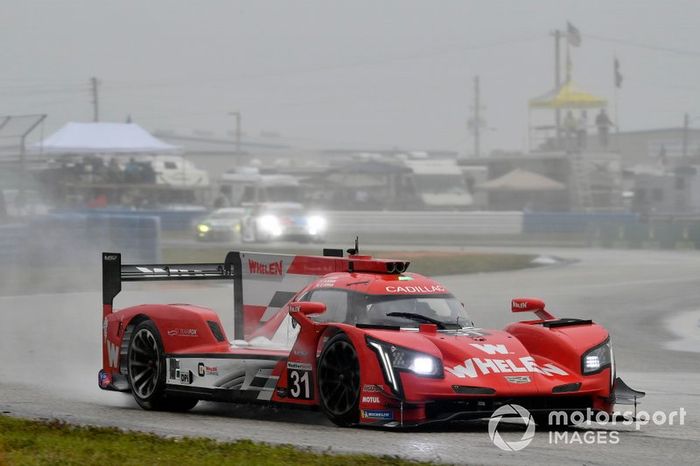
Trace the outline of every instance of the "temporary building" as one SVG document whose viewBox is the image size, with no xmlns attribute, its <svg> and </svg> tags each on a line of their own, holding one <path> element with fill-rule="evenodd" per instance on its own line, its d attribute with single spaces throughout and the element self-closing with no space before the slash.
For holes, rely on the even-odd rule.
<svg viewBox="0 0 700 466">
<path fill-rule="evenodd" d="M 103 122 L 87 123 L 69 122 L 52 135 L 34 145 L 34 149 L 48 154 L 94 154 L 99 153 L 122 154 L 171 154 L 179 151 L 179 147 L 168 144 L 156 138 L 137 124 L 131 123 L 115 123 Z"/>
<path fill-rule="evenodd" d="M 540 174 L 518 168 L 500 177 L 488 181 L 477 186 L 477 189 L 488 191 L 532 192 L 541 191 L 558 191 L 566 189 L 565 185 L 557 181 Z"/>
<path fill-rule="evenodd" d="M 579 88 L 573 82 L 569 81 L 558 88 L 551 91 L 541 96 L 534 98 L 529 101 L 529 107 L 533 109 L 539 108 L 542 109 L 580 109 L 601 108 L 606 106 L 607 102 L 606 100 L 584 91 Z"/>
</svg>

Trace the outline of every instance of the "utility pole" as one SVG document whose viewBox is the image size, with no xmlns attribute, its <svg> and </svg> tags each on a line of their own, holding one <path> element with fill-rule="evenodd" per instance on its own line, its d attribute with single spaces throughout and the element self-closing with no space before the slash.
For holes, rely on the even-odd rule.
<svg viewBox="0 0 700 466">
<path fill-rule="evenodd" d="M 235 153 L 236 155 L 240 154 L 241 136 L 241 122 L 242 116 L 240 111 L 228 113 L 236 118 L 235 137 Z"/>
<path fill-rule="evenodd" d="M 474 152 L 475 158 L 480 158 L 480 128 L 481 124 L 480 115 L 480 97 L 479 76 L 475 76 L 474 79 Z"/>
<path fill-rule="evenodd" d="M 687 157 L 688 149 L 688 138 L 690 119 L 689 114 L 685 112 L 684 117 L 684 123 L 682 135 L 682 155 L 684 159 Z"/>
<path fill-rule="evenodd" d="M 29 115 L 37 118 L 20 136 L 20 168 L 19 191 L 18 195 L 20 204 L 24 207 L 26 202 L 25 195 L 25 179 L 27 174 L 26 163 L 26 139 L 29 134 L 46 119 L 47 115 L 42 113 L 41 115 Z"/>
<path fill-rule="evenodd" d="M 555 79 L 555 92 L 557 92 L 561 86 L 560 47 L 560 42 L 562 34 L 560 30 L 556 29 L 553 34 L 555 43 L 554 51 L 555 55 L 554 59 L 555 73 L 554 75 Z M 561 148 L 561 113 L 559 107 L 555 111 L 555 122 L 557 146 Z"/>
<path fill-rule="evenodd" d="M 473 80 L 474 92 L 472 110 L 472 116 L 468 120 L 467 125 L 469 130 L 473 135 L 474 140 L 473 155 L 476 158 L 481 157 L 481 137 L 480 131 L 484 122 L 481 115 L 482 105 L 481 107 L 480 84 L 480 80 L 479 76 L 475 76 Z"/>
<path fill-rule="evenodd" d="M 93 110 L 93 122 L 99 122 L 99 95 L 98 91 L 99 81 L 95 76 L 90 79 L 91 85 L 92 100 Z"/>
</svg>

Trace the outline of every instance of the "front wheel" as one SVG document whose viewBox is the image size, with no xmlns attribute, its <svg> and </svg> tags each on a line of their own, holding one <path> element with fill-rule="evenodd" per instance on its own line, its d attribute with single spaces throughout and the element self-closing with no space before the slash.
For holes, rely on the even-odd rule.
<svg viewBox="0 0 700 466">
<path fill-rule="evenodd" d="M 186 411 L 193 408 L 199 401 L 195 398 L 166 395 L 165 390 L 165 358 L 162 344 L 158 330 L 152 321 L 148 320 L 139 324 L 135 329 L 128 346 L 127 361 L 128 380 L 135 400 L 143 409 L 150 410 L 173 411 Z"/>
<path fill-rule="evenodd" d="M 346 427 L 357 423 L 359 418 L 360 380 L 360 368 L 357 353 L 352 343 L 345 334 L 339 333 L 328 341 L 321 354 L 318 365 L 318 380 L 321 409 L 332 422 L 339 426 Z"/>
</svg>

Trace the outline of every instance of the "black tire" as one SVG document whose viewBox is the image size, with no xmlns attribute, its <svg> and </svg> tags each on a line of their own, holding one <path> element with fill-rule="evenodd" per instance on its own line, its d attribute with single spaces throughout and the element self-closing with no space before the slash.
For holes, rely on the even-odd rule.
<svg viewBox="0 0 700 466">
<path fill-rule="evenodd" d="M 346 427 L 357 423 L 359 419 L 360 381 L 360 366 L 356 351 L 352 343 L 344 333 L 339 333 L 330 339 L 321 353 L 318 364 L 318 381 L 320 404 L 322 410 L 331 421 L 340 427 Z"/>
<path fill-rule="evenodd" d="M 186 411 L 191 409 L 198 403 L 198 399 L 186 397 L 167 395 L 165 391 L 166 363 L 160 335 L 153 321 L 147 320 L 137 325 L 129 342 L 127 357 L 127 364 L 128 380 L 134 398 L 141 408 L 147 410 L 170 411 Z"/>
</svg>

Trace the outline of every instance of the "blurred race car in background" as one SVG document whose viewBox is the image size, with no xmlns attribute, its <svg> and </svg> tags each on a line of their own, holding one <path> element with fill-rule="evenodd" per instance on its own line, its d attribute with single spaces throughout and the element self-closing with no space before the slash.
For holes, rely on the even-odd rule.
<svg viewBox="0 0 700 466">
<path fill-rule="evenodd" d="M 301 203 L 265 203 L 252 207 L 246 214 L 242 226 L 242 241 L 247 242 L 268 242 L 276 240 L 293 240 L 303 242 L 324 242 L 327 225 L 326 220 L 321 214 L 308 212 Z"/>
<path fill-rule="evenodd" d="M 218 209 L 212 212 L 197 223 L 195 235 L 196 239 L 202 241 L 221 241 L 240 242 L 243 222 L 245 215 L 246 209 L 238 207 L 234 208 L 224 208 Z"/>
</svg>

